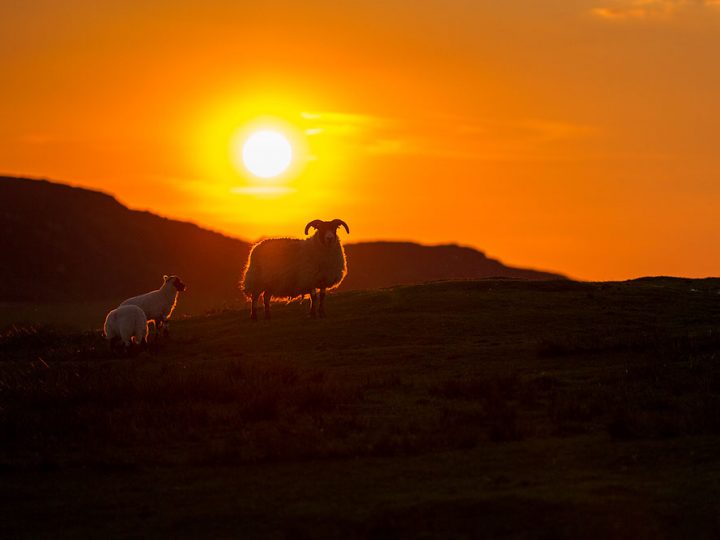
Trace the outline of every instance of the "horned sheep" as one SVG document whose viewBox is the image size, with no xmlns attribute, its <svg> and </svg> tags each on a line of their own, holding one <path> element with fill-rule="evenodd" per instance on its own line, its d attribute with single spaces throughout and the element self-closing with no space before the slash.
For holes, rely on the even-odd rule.
<svg viewBox="0 0 720 540">
<path fill-rule="evenodd" d="M 177 275 L 165 275 L 163 284 L 159 289 L 140 295 L 132 297 L 122 302 L 119 306 L 134 305 L 140 307 L 144 312 L 148 321 L 154 321 L 157 333 L 164 327 L 164 332 L 167 336 L 167 320 L 171 315 L 176 305 L 179 293 L 186 290 L 186 285 Z"/>
<path fill-rule="evenodd" d="M 147 334 L 147 319 L 145 313 L 140 307 L 133 305 L 125 305 L 110 311 L 106 317 L 104 325 L 104 334 L 109 343 L 111 350 L 123 350 L 123 352 L 130 352 L 134 346 L 141 348 L 146 344 Z"/>
<path fill-rule="evenodd" d="M 311 227 L 317 230 L 311 237 L 303 239 L 291 238 L 270 238 L 257 243 L 251 250 L 242 280 L 242 288 L 246 296 L 251 297 L 251 320 L 257 320 L 257 303 L 260 295 L 263 294 L 264 314 L 266 319 L 270 319 L 270 302 L 272 297 L 291 299 L 309 294 L 311 299 L 310 317 L 325 316 L 324 305 L 326 290 L 337 287 L 346 276 L 346 263 L 345 254 L 336 230 L 342 225 L 349 235 L 349 226 L 339 218 L 328 222 L 316 219 L 308 223 L 305 228 L 305 236 Z"/>
</svg>

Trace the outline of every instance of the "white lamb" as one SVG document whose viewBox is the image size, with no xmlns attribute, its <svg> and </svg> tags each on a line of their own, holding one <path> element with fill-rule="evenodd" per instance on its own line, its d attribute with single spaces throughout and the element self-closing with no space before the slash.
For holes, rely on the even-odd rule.
<svg viewBox="0 0 720 540">
<path fill-rule="evenodd" d="M 289 299 L 309 294 L 311 298 L 310 317 L 325 316 L 324 301 L 327 290 L 337 287 L 346 275 L 346 261 L 344 251 L 337 233 L 338 227 L 343 226 L 348 234 L 349 226 L 339 218 L 331 221 L 313 220 L 305 226 L 306 236 L 310 228 L 316 228 L 316 233 L 307 239 L 283 238 L 273 238 L 264 240 L 255 245 L 250 253 L 242 281 L 242 288 L 247 297 L 251 297 L 251 320 L 257 320 L 257 306 L 259 295 L 263 294 L 264 314 L 266 319 L 270 319 L 270 303 L 272 297 Z"/>
<path fill-rule="evenodd" d="M 165 275 L 163 278 L 164 282 L 161 288 L 144 294 L 129 298 L 120 304 L 120 306 L 133 305 L 140 307 L 144 312 L 148 321 L 154 321 L 157 334 L 165 325 L 164 334 L 167 335 L 168 331 L 166 326 L 167 320 L 171 315 L 177 303 L 178 294 L 186 290 L 186 284 L 182 282 L 178 276 L 173 275 L 169 276 Z"/>
<path fill-rule="evenodd" d="M 147 332 L 147 319 L 142 309 L 137 306 L 131 305 L 119 307 L 109 312 L 105 320 L 104 327 L 105 336 L 109 343 L 112 351 L 121 349 L 124 353 L 132 350 L 134 346 L 141 348 L 146 344 Z"/>
</svg>

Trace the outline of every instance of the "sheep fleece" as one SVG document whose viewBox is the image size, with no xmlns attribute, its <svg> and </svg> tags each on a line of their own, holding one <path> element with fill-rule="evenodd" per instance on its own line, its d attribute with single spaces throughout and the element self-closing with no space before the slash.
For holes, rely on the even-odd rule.
<svg viewBox="0 0 720 540">
<path fill-rule="evenodd" d="M 153 320 L 157 321 L 169 318 L 172 314 L 176 305 L 178 293 L 174 287 L 170 282 L 166 282 L 160 289 L 130 298 L 121 303 L 121 306 L 134 305 L 140 307 L 145 313 L 148 320 Z"/>
<path fill-rule="evenodd" d="M 130 345 L 132 337 L 135 337 L 136 343 L 141 343 L 147 335 L 147 319 L 142 309 L 134 305 L 125 305 L 110 311 L 106 318 L 104 326 L 105 335 L 108 340 L 119 337 L 126 346 Z"/>
<path fill-rule="evenodd" d="M 291 298 L 306 294 L 317 288 L 332 288 L 340 284 L 346 273 L 345 253 L 340 242 L 330 247 L 323 245 L 314 237 L 304 239 L 280 238 L 264 240 L 254 246 L 250 254 L 243 279 L 243 291 L 248 295 L 265 291 L 275 297 L 284 297 Z"/>
</svg>

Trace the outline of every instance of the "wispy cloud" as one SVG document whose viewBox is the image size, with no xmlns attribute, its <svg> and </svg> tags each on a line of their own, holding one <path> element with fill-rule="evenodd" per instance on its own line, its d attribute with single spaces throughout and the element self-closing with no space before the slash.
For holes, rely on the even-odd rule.
<svg viewBox="0 0 720 540">
<path fill-rule="evenodd" d="M 628 20 L 639 20 L 648 19 L 667 18 L 673 15 L 687 3 L 687 0 L 626 0 L 624 1 L 616 1 L 612 5 L 594 8 L 592 11 L 593 14 L 603 19 L 619 21 Z"/>
<path fill-rule="evenodd" d="M 323 112 L 301 112 L 301 118 L 306 122 L 306 129 L 305 131 L 307 135 L 316 135 L 320 134 L 344 137 L 349 137 L 357 136 L 370 131 L 384 128 L 393 123 L 391 119 L 385 118 L 378 116 L 358 114 L 325 111 Z"/>
<path fill-rule="evenodd" d="M 269 197 L 275 197 L 284 195 L 295 192 L 296 190 L 292 188 L 284 186 L 261 186 L 254 185 L 250 186 L 241 186 L 230 188 L 232 193 L 243 195 L 249 195 Z"/>
<path fill-rule="evenodd" d="M 720 10 L 720 0 L 615 0 L 608 5 L 596 7 L 591 10 L 592 14 L 599 18 L 610 21 L 669 20 L 678 14 L 693 8 L 712 8 Z"/>
<path fill-rule="evenodd" d="M 399 118 L 331 112 L 314 112 L 301 115 L 307 123 L 305 132 L 308 136 L 332 138 L 334 147 L 374 155 L 417 155 L 466 159 L 537 159 L 554 151 L 565 143 L 590 136 L 598 132 L 594 127 L 576 123 L 545 119 L 503 120 L 441 115 L 410 118 Z"/>
</svg>

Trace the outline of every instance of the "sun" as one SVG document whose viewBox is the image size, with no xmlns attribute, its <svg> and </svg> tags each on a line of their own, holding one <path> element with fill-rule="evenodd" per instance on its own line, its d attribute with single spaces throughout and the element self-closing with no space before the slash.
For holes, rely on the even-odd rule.
<svg viewBox="0 0 720 540">
<path fill-rule="evenodd" d="M 278 131 L 267 129 L 252 132 L 242 144 L 242 163 L 249 172 L 257 177 L 264 178 L 271 178 L 279 176 L 287 170 L 293 161 L 293 149 L 289 140 L 285 135 Z"/>
</svg>

